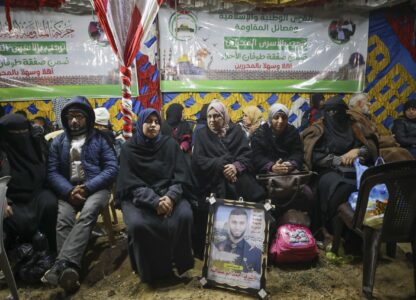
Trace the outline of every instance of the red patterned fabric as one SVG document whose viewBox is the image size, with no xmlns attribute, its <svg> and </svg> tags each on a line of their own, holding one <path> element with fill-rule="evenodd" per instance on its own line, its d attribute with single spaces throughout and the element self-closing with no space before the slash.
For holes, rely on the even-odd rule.
<svg viewBox="0 0 416 300">
<path fill-rule="evenodd" d="M 415 31 L 415 15 L 412 9 L 407 9 L 405 10 L 397 11 L 393 13 L 386 13 L 386 19 L 398 37 L 402 45 L 407 48 L 413 59 L 416 61 L 416 55 L 415 38 L 416 40 Z"/>
<path fill-rule="evenodd" d="M 162 106 L 160 91 L 160 82 L 158 74 L 158 70 L 157 65 L 151 65 L 147 55 L 141 55 L 136 61 L 136 65 L 139 91 L 140 95 L 136 100 L 139 100 L 143 108 L 153 108 L 159 111 L 161 110 Z M 144 67 L 148 64 L 147 68 Z"/>
</svg>

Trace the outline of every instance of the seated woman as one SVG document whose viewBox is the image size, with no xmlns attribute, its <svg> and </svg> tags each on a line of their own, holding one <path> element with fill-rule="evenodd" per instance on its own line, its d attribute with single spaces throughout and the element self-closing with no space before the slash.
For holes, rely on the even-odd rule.
<svg viewBox="0 0 416 300">
<path fill-rule="evenodd" d="M 302 133 L 305 152 L 305 162 L 309 168 L 319 173 L 318 188 L 319 199 L 321 214 L 321 221 L 323 226 L 327 225 L 336 214 L 339 205 L 347 201 L 350 194 L 356 190 L 355 170 L 353 166 L 353 161 L 358 157 L 375 159 L 378 152 L 375 144 L 371 140 L 367 140 L 360 131 L 358 125 L 352 122 L 347 114 L 348 107 L 339 96 L 334 96 L 325 103 L 323 116 L 323 120 L 316 122 Z"/>
<path fill-rule="evenodd" d="M 192 149 L 191 147 L 192 139 L 192 129 L 188 122 L 184 121 L 182 115 L 184 107 L 180 104 L 174 103 L 169 106 L 166 112 L 166 120 L 161 126 L 161 131 L 163 135 L 168 136 L 172 136 L 176 140 L 179 145 L 181 150 L 186 153 L 191 153 Z"/>
<path fill-rule="evenodd" d="M 407 101 L 404 105 L 404 116 L 399 118 L 394 121 L 394 125 L 392 130 L 395 135 L 395 137 L 400 146 L 408 150 L 413 156 L 416 160 L 416 99 Z"/>
<path fill-rule="evenodd" d="M 289 111 L 287 107 L 282 104 L 276 103 L 270 107 L 268 117 L 268 123 L 263 124 L 253 135 L 251 145 L 253 153 L 253 162 L 257 173 L 264 173 L 289 174 L 296 170 L 303 170 L 303 145 L 297 130 L 293 125 L 288 124 L 288 119 Z M 311 215 L 313 207 L 313 196 L 309 187 L 305 186 L 302 196 L 295 199 L 290 206 L 285 207 L 285 211 L 279 210 L 278 212 L 281 216 L 287 209 L 295 209 L 309 212 Z"/>
<path fill-rule="evenodd" d="M 49 243 L 50 250 L 56 252 L 56 230 L 57 208 L 57 199 L 53 192 L 45 188 L 46 179 L 45 148 L 43 136 L 34 137 L 32 133 L 33 129 L 27 119 L 21 115 L 17 114 L 10 114 L 0 118 L 0 147 L 1 157 L 0 172 L 2 176 L 10 175 L 11 179 L 8 184 L 7 195 L 7 206 L 5 210 L 4 230 L 6 234 L 6 247 L 13 243 L 18 239 L 21 242 L 31 242 L 35 234 L 39 231 L 46 235 Z"/>
<path fill-rule="evenodd" d="M 258 185 L 254 177 L 251 173 L 253 170 L 251 159 L 252 153 L 245 135 L 240 126 L 230 123 L 230 118 L 226 106 L 217 100 L 213 100 L 209 106 L 207 115 L 208 123 L 208 127 L 201 129 L 195 142 L 194 150 L 192 160 L 193 169 L 201 190 L 202 196 L 207 196 L 213 193 L 219 198 L 237 199 L 241 196 L 248 201 L 260 201 L 265 195 L 264 190 Z"/>
<path fill-rule="evenodd" d="M 247 201 L 257 202 L 265 198 L 265 191 L 256 181 L 251 172 L 254 171 L 251 160 L 252 154 L 247 138 L 240 126 L 230 123 L 230 118 L 226 106 L 217 100 L 213 100 L 208 108 L 207 119 L 207 127 L 200 129 L 195 142 L 192 158 L 192 169 L 198 183 L 199 196 L 201 200 L 198 209 L 194 211 L 195 221 L 195 227 L 194 250 L 196 256 L 202 257 L 206 231 L 208 208 L 204 199 L 212 193 L 217 197 L 237 200 L 241 196 Z"/>
<path fill-rule="evenodd" d="M 186 198 L 190 185 L 190 175 L 186 167 L 184 155 L 174 139 L 160 134 L 161 118 L 158 112 L 153 109 L 146 109 L 140 112 L 138 119 L 137 133 L 123 145 L 120 160 L 120 169 L 117 184 L 117 203 L 122 209 L 124 221 L 127 227 L 129 239 L 129 253 L 133 270 L 139 274 L 142 282 L 151 283 L 159 279 L 171 276 L 173 263 L 177 269 L 178 273 L 181 274 L 194 267 L 191 245 L 191 235 L 193 219 L 191 208 Z"/>
<path fill-rule="evenodd" d="M 243 116 L 242 121 L 238 123 L 242 128 L 244 132 L 245 132 L 248 139 L 250 140 L 253 134 L 262 123 L 263 125 L 262 118 L 262 113 L 258 107 L 254 106 L 247 106 L 247 107 L 243 109 Z"/>
</svg>

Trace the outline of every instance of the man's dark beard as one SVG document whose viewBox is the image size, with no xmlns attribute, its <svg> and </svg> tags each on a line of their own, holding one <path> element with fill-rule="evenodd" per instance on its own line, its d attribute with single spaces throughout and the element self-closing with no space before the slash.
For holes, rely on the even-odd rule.
<svg viewBox="0 0 416 300">
<path fill-rule="evenodd" d="M 81 128 L 80 127 L 74 128 L 71 126 L 69 126 L 70 130 L 70 135 L 73 136 L 78 136 L 86 133 L 87 131 L 87 126 L 85 126 Z"/>
<path fill-rule="evenodd" d="M 230 235 L 234 238 L 232 239 L 238 240 L 244 236 L 245 232 L 245 229 L 239 236 L 235 236 L 230 230 Z"/>
</svg>

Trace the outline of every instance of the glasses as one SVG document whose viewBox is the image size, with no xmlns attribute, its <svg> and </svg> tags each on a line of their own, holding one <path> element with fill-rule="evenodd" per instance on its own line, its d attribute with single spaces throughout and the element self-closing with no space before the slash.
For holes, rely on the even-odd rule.
<svg viewBox="0 0 416 300">
<path fill-rule="evenodd" d="M 67 114 L 66 117 L 67 120 L 71 120 L 75 118 L 77 121 L 81 121 L 81 120 L 85 119 L 85 115 L 81 114 L 74 115 L 72 114 Z"/>
</svg>

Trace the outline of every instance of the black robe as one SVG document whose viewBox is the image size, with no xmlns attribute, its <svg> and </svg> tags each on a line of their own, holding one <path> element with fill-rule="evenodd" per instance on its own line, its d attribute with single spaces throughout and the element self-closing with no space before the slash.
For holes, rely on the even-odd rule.
<svg viewBox="0 0 416 300">
<path fill-rule="evenodd" d="M 298 132 L 294 126 L 288 124 L 282 134 L 278 135 L 274 132 L 268 123 L 264 123 L 261 127 L 257 129 L 252 138 L 251 145 L 253 153 L 253 161 L 255 169 L 259 173 L 267 171 L 267 168 L 272 162 L 273 164 L 280 159 L 284 161 L 292 161 L 296 162 L 297 169 L 301 169 L 303 164 L 303 145 L 300 139 Z"/>
<path fill-rule="evenodd" d="M 7 195 L 8 203 L 11 207 L 13 211 L 13 215 L 4 220 L 4 229 L 7 235 L 6 247 L 13 243 L 16 238 L 19 238 L 21 242 L 31 242 L 31 240 L 38 230 L 47 235 L 49 245 L 51 250 L 56 251 L 56 232 L 57 200 L 55 195 L 44 187 L 46 176 L 45 156 L 43 150 L 42 140 L 38 140 L 33 134 L 29 123 L 23 116 L 15 114 L 10 114 L 0 118 L 0 135 L 1 169 L 2 175 L 10 175 L 11 179 L 8 184 Z"/>
<path fill-rule="evenodd" d="M 196 177 L 201 192 L 203 197 L 213 193 L 220 198 L 237 199 L 241 196 L 247 201 L 257 201 L 262 200 L 265 196 L 265 191 L 256 181 L 251 172 L 253 172 L 252 159 L 252 152 L 245 134 L 240 126 L 231 124 L 224 138 L 220 138 L 207 127 L 201 129 L 196 140 L 192 157 L 192 164 L 193 172 Z M 242 165 L 244 170 L 237 172 L 237 183 L 232 183 L 227 180 L 223 174 L 224 165 L 237 162 Z"/>
<path fill-rule="evenodd" d="M 207 127 L 201 128 L 198 132 L 193 151 L 192 160 L 192 169 L 198 183 L 198 188 L 200 200 L 198 208 L 194 210 L 195 225 L 194 248 L 195 255 L 202 258 L 205 244 L 205 237 L 207 222 L 208 206 L 205 200 L 212 192 L 217 197 L 237 200 L 241 196 L 247 201 L 261 201 L 266 195 L 265 190 L 257 182 L 251 172 L 253 171 L 252 162 L 252 153 L 246 136 L 240 126 L 231 124 L 224 138 L 220 138 Z M 224 165 L 233 163 L 237 162 L 244 170 L 237 172 L 237 183 L 232 183 L 227 180 L 223 174 L 223 169 Z"/>
<path fill-rule="evenodd" d="M 133 269 L 140 274 L 142 282 L 152 282 L 160 278 L 168 276 L 172 273 L 172 264 L 174 263 L 180 274 L 193 267 L 194 263 L 191 249 L 192 213 L 189 203 L 183 198 L 188 196 L 191 186 L 189 171 L 186 167 L 184 155 L 175 141 L 171 137 L 161 136 L 155 143 L 142 144 L 135 135 L 122 148 L 120 159 L 120 170 L 117 182 L 117 198 L 123 212 L 123 217 L 128 230 L 129 240 L 129 253 Z M 168 217 L 157 215 L 156 209 L 160 196 L 168 195 L 175 203 L 172 215 Z"/>
<path fill-rule="evenodd" d="M 400 146 L 406 149 L 416 158 L 416 120 L 411 120 L 405 117 L 400 117 L 394 121 L 394 125 L 392 130 L 395 137 Z"/>
<path fill-rule="evenodd" d="M 163 122 L 161 128 L 162 135 L 171 136 L 177 141 L 179 145 L 184 141 L 189 141 L 189 143 L 191 143 L 192 135 L 192 129 L 190 125 L 187 121 L 180 121 L 179 123 L 174 126 L 171 125 L 167 122 Z"/>
<path fill-rule="evenodd" d="M 12 114 L 0 118 L 0 131 L 1 135 L 0 142 L 0 148 L 4 151 L 10 165 L 10 174 L 12 178 L 8 184 L 7 197 L 16 202 L 30 202 L 36 193 L 42 189 L 46 178 L 46 166 L 44 154 L 42 151 L 42 147 L 38 140 L 32 136 L 29 122 L 20 115 Z"/>
<path fill-rule="evenodd" d="M 356 180 L 354 176 L 352 178 L 346 175 L 355 173 L 354 166 L 348 167 L 344 167 L 344 169 L 350 169 L 350 172 L 342 172 L 339 167 L 333 165 L 333 155 L 338 158 L 354 148 L 358 148 L 363 145 L 355 136 L 352 129 L 352 123 L 346 113 L 346 106 L 340 98 L 333 97 L 325 104 L 339 110 L 338 115 L 332 116 L 326 111 L 328 108 L 324 111 L 324 134 L 316 144 L 313 150 L 312 157 L 312 162 L 314 170 L 319 172 L 318 191 L 322 225 L 324 225 L 334 217 L 340 204 L 347 201 L 350 194 L 356 190 Z"/>
</svg>

